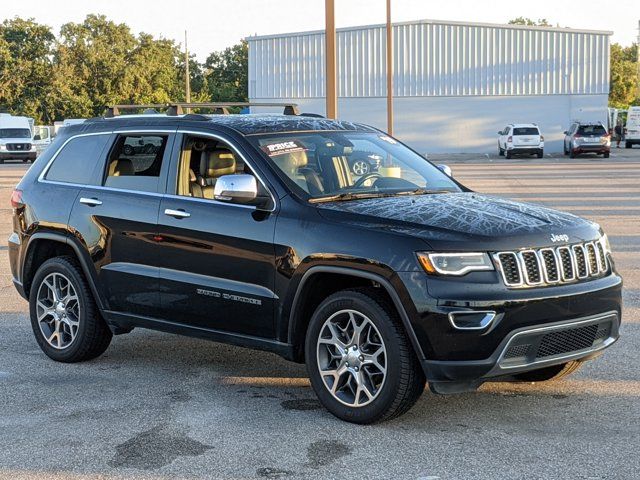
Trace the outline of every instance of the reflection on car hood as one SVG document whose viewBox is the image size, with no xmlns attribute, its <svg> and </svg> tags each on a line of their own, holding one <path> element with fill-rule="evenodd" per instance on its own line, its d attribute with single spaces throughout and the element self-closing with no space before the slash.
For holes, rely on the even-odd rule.
<svg viewBox="0 0 640 480">
<path fill-rule="evenodd" d="M 321 205 L 321 215 L 331 217 L 331 211 L 347 212 L 368 217 L 369 221 L 365 222 L 365 217 L 354 218 L 352 223 L 368 224 L 368 226 L 421 237 L 433 245 L 439 241 L 454 242 L 468 242 L 472 239 L 483 243 L 504 244 L 503 240 L 510 238 L 528 236 L 533 242 L 522 246 L 551 243 L 550 234 L 570 234 L 570 241 L 579 241 L 597 234 L 599 227 L 593 223 L 571 214 L 557 211 L 542 206 L 512 201 L 496 197 L 474 193 L 450 193 L 413 196 L 409 197 L 391 197 L 352 201 L 327 203 Z"/>
</svg>

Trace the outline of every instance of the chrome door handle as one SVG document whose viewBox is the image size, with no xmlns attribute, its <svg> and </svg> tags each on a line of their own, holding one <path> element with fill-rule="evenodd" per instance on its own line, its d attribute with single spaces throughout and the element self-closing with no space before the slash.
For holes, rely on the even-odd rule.
<svg viewBox="0 0 640 480">
<path fill-rule="evenodd" d="M 84 204 L 92 207 L 102 205 L 102 201 L 99 200 L 95 198 L 89 198 L 83 197 L 78 201 L 82 204 Z"/>
<path fill-rule="evenodd" d="M 170 216 L 177 218 L 186 218 L 190 217 L 190 213 L 187 212 L 181 209 L 165 209 L 164 214 Z"/>
</svg>

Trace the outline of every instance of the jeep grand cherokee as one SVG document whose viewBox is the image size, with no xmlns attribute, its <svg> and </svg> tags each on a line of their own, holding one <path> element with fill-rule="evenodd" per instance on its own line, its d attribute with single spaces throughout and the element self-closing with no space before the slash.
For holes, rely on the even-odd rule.
<svg viewBox="0 0 640 480">
<path fill-rule="evenodd" d="M 399 141 L 369 126 L 341 121 L 292 115 L 133 115 L 94 119 L 65 129 L 26 174 L 12 195 L 13 231 L 9 239 L 10 262 L 16 288 L 29 303 L 32 328 L 41 350 L 57 362 L 78 362 L 102 355 L 115 335 L 140 327 L 193 336 L 274 352 L 290 360 L 306 363 L 312 386 L 326 408 L 341 419 L 367 424 L 400 415 L 414 404 L 428 383 L 435 393 L 461 393 L 497 377 L 528 381 L 550 380 L 574 371 L 584 361 L 595 357 L 617 340 L 621 313 L 621 278 L 616 272 L 606 236 L 598 225 L 570 214 L 472 192 Z M 355 176 L 348 159 L 363 152 L 381 157 L 378 170 Z M 152 150 L 126 148 L 143 140 L 157 146 Z"/>
</svg>

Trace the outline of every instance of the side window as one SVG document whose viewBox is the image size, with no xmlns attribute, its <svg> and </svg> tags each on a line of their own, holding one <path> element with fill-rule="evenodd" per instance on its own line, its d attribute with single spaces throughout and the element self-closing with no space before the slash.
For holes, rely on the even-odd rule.
<svg viewBox="0 0 640 480">
<path fill-rule="evenodd" d="M 209 138 L 200 138 L 192 136 L 186 136 L 182 147 L 177 178 L 176 195 L 214 200 L 214 188 L 217 181 L 221 176 L 239 174 L 254 174 L 251 170 L 229 145 L 224 142 Z M 263 194 L 269 195 L 258 180 L 259 197 Z"/>
<path fill-rule="evenodd" d="M 56 156 L 45 177 L 46 180 L 56 181 L 68 183 L 83 184 L 97 184 L 96 180 L 93 175 L 96 165 L 98 159 L 110 136 L 105 134 L 103 135 L 92 135 L 77 137 L 70 140 Z"/>
<path fill-rule="evenodd" d="M 123 134 L 117 137 L 107 159 L 104 186 L 118 188 L 151 192 L 157 192 L 162 162 L 168 139 L 167 135 L 141 134 L 133 134 L 127 135 Z"/>
</svg>

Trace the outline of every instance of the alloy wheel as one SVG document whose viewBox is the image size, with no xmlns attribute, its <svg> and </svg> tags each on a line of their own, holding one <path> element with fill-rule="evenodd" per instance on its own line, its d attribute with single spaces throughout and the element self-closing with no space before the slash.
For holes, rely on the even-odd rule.
<svg viewBox="0 0 640 480">
<path fill-rule="evenodd" d="M 354 174 L 361 176 L 366 174 L 369 172 L 370 168 L 368 163 L 364 161 L 360 160 L 353 163 L 352 169 Z"/>
<path fill-rule="evenodd" d="M 80 305 L 77 293 L 71 281 L 63 274 L 55 272 L 46 276 L 40 285 L 37 295 L 36 311 L 38 324 L 45 340 L 51 347 L 61 350 L 70 346 L 76 338 L 78 332 L 80 315 Z"/>
<path fill-rule="evenodd" d="M 320 375 L 326 388 L 336 400 L 350 407 L 361 407 L 370 403 L 378 396 L 386 380 L 387 362 L 385 344 L 377 328 L 367 316 L 355 310 L 341 310 L 330 316 L 322 326 L 317 343 L 317 363 Z"/>
</svg>

